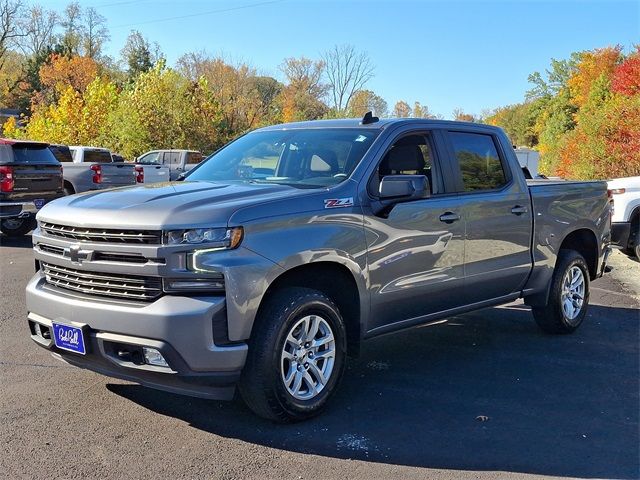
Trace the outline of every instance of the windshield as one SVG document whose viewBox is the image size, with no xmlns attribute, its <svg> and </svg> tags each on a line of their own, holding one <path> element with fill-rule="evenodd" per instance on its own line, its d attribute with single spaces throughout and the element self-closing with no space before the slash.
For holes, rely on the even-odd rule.
<svg viewBox="0 0 640 480">
<path fill-rule="evenodd" d="M 322 187 L 334 185 L 345 180 L 352 172 L 379 133 L 377 129 L 300 129 L 256 132 L 248 134 L 231 143 L 207 159 L 187 176 L 187 181 L 241 181 L 261 183 L 277 183 L 303 187 Z"/>
</svg>

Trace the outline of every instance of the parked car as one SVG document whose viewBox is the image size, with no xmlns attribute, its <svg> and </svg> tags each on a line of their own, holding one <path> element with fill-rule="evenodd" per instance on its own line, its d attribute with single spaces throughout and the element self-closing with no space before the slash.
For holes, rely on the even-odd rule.
<svg viewBox="0 0 640 480">
<path fill-rule="evenodd" d="M 190 170 L 202 161 L 204 157 L 201 152 L 189 150 L 154 150 L 146 153 L 137 158 L 136 164 L 145 166 L 145 183 L 148 176 L 147 171 L 155 168 L 158 172 L 151 172 L 152 175 L 164 175 L 164 172 L 157 167 L 164 166 L 169 168 L 169 178 L 164 177 L 156 181 L 177 180 L 180 175 Z M 156 177 L 151 177 L 154 182 Z"/>
<path fill-rule="evenodd" d="M 534 318 L 545 333 L 571 333 L 581 325 L 588 309 L 590 282 L 603 274 L 610 243 L 610 203 L 606 182 L 526 181 L 506 135 L 499 128 L 486 125 L 418 119 L 379 120 L 369 114 L 362 119 L 313 121 L 266 127 L 242 136 L 190 171 L 183 182 L 112 191 L 56 201 L 38 213 L 39 228 L 32 235 L 39 268 L 25 290 L 31 339 L 72 365 L 176 393 L 216 399 L 232 399 L 236 385 L 247 404 L 257 414 L 276 421 L 298 421 L 319 413 L 336 389 L 349 353 L 355 354 L 365 339 L 522 298 L 532 309 Z"/>
<path fill-rule="evenodd" d="M 640 259 L 640 176 L 635 177 L 621 178 L 610 180 L 608 186 L 613 197 L 612 236 L 613 243 L 622 248 L 622 251 L 629 256 L 634 256 Z"/>
<path fill-rule="evenodd" d="M 9 236 L 18 236 L 25 235 L 36 226 L 35 215 L 40 208 L 50 201 L 63 195 L 62 169 L 60 164 L 47 148 L 49 144 L 37 142 L 0 139 L 0 231 Z"/>
<path fill-rule="evenodd" d="M 107 149 L 94 147 L 57 145 L 53 144 L 49 147 L 57 159 L 64 165 L 64 189 L 65 195 L 70 195 L 91 190 L 97 190 L 132 185 L 142 182 L 142 169 L 136 169 L 135 164 L 114 161 L 111 152 Z"/>
</svg>

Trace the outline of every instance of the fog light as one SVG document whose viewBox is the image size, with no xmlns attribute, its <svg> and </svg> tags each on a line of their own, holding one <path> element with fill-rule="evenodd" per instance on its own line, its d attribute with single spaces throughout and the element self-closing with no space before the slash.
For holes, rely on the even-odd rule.
<svg viewBox="0 0 640 480">
<path fill-rule="evenodd" d="M 168 367 L 168 364 L 160 352 L 156 349 L 148 347 L 143 347 L 143 352 L 145 363 L 155 366 Z"/>
</svg>

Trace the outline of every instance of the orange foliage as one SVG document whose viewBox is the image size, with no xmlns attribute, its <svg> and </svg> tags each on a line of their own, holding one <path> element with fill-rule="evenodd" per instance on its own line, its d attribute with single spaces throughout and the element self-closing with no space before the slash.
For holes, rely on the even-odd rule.
<svg viewBox="0 0 640 480">
<path fill-rule="evenodd" d="M 55 89 L 57 92 L 61 92 L 69 86 L 78 92 L 84 92 L 85 88 L 98 76 L 98 65 L 92 58 L 76 56 L 70 57 L 56 54 L 53 54 L 48 62 L 41 67 L 39 72 L 40 80 L 45 88 Z"/>
<path fill-rule="evenodd" d="M 571 93 L 572 98 L 576 105 L 581 107 L 586 103 L 593 85 L 595 81 L 603 75 L 610 79 L 614 70 L 620 61 L 622 48 L 619 45 L 614 47 L 608 47 L 582 53 L 576 72 L 570 77 L 567 83 Z"/>
</svg>

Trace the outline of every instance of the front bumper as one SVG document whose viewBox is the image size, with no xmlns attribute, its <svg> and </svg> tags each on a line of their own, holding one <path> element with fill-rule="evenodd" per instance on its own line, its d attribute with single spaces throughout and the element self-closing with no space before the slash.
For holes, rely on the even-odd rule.
<svg viewBox="0 0 640 480">
<path fill-rule="evenodd" d="M 0 219 L 9 218 L 20 218 L 35 215 L 38 211 L 38 209 L 33 202 L 0 202 Z"/>
<path fill-rule="evenodd" d="M 164 296 L 149 304 L 115 302 L 71 294 L 46 284 L 42 274 L 38 271 L 26 287 L 26 298 L 31 336 L 36 343 L 70 364 L 109 376 L 139 383 L 146 386 L 176 393 L 205 398 L 227 400 L 233 397 L 235 386 L 246 358 L 247 346 L 244 342 L 221 346 L 214 343 L 214 324 L 220 324 L 220 318 L 226 316 L 225 299 L 221 297 Z M 87 355 L 74 354 L 56 347 L 51 337 L 52 321 L 82 327 L 85 332 Z M 170 367 L 151 366 L 121 353 L 125 351 L 134 351 L 144 346 L 158 349 Z"/>
</svg>

